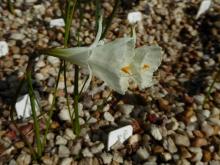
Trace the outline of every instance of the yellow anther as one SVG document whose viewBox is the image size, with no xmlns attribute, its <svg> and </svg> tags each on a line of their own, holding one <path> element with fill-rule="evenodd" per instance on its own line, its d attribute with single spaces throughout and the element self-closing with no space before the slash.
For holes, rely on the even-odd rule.
<svg viewBox="0 0 220 165">
<path fill-rule="evenodd" d="M 143 67 L 144 70 L 147 70 L 150 66 L 148 64 L 144 64 Z"/>
<path fill-rule="evenodd" d="M 131 69 L 130 67 L 132 66 L 128 65 L 126 66 L 121 68 L 121 72 L 122 71 L 127 74 L 131 74 L 130 68 Z"/>
</svg>

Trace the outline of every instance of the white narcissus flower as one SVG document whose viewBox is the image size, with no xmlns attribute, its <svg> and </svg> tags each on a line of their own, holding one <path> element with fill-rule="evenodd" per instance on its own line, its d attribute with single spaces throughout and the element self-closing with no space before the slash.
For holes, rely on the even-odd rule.
<svg viewBox="0 0 220 165">
<path fill-rule="evenodd" d="M 135 49 L 135 39 L 136 41 L 135 32 L 133 37 L 126 37 L 117 39 L 114 41 L 101 45 L 99 40 L 101 35 L 102 29 L 102 22 L 100 19 L 98 33 L 96 37 L 95 41 L 91 46 L 87 47 L 65 48 L 58 48 L 45 51 L 45 55 L 46 54 L 61 58 L 75 64 L 85 67 L 89 68 L 90 74 L 89 79 L 85 88 L 89 85 L 92 75 L 93 74 L 101 79 L 106 82 L 106 84 L 119 93 L 124 94 L 128 88 L 129 84 L 129 80 L 133 80 L 142 88 L 149 87 L 152 83 L 152 78 L 153 72 L 157 69 L 160 64 L 162 55 L 160 47 L 156 46 L 145 46 Z"/>
<path fill-rule="evenodd" d="M 123 37 L 125 38 L 118 39 L 112 42 L 110 42 L 102 46 L 99 46 L 94 49 L 91 54 L 88 61 L 89 66 L 94 74 L 95 75 L 106 82 L 111 88 L 122 94 L 124 94 L 128 87 L 129 83 L 130 75 L 127 75 L 127 73 L 124 69 L 124 67 L 128 66 L 132 62 L 134 55 L 134 50 L 135 42 L 133 38 L 127 37 Z"/>
</svg>

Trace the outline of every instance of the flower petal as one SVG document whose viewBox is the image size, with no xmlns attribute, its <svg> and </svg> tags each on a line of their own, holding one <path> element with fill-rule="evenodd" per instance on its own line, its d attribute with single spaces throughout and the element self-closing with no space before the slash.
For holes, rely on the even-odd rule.
<svg viewBox="0 0 220 165">
<path fill-rule="evenodd" d="M 57 57 L 72 63 L 75 64 L 82 66 L 87 66 L 87 61 L 89 57 L 90 53 L 90 49 L 87 47 L 77 47 L 73 48 L 59 48 L 49 49 L 44 51 L 44 54 L 46 54 Z"/>
<path fill-rule="evenodd" d="M 128 87 L 129 76 L 131 76 L 128 74 L 123 72 L 122 69 L 123 67 L 128 66 L 131 62 L 134 56 L 134 48 L 135 42 L 133 38 L 127 37 L 123 37 L 125 38 L 118 39 L 112 42 L 110 42 L 102 46 L 97 47 L 93 50 L 91 55 L 89 58 L 88 62 L 94 74 L 95 75 L 104 81 L 112 88 L 118 92 L 122 94 L 124 94 Z"/>
<path fill-rule="evenodd" d="M 131 65 L 132 72 L 133 74 L 133 78 L 135 81 L 139 86 L 142 89 L 150 86 L 153 85 L 152 78 L 154 70 L 155 71 L 156 71 L 160 64 L 162 60 L 162 56 L 161 49 L 159 46 L 145 46 L 135 49 L 135 54 L 134 61 Z"/>
</svg>

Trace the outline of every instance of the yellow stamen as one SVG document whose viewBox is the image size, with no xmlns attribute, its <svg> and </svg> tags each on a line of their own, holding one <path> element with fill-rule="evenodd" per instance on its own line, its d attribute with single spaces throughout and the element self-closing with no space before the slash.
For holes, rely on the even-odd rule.
<svg viewBox="0 0 220 165">
<path fill-rule="evenodd" d="M 143 67 L 144 70 L 147 70 L 150 66 L 148 64 L 144 64 Z"/>
<path fill-rule="evenodd" d="M 126 66 L 121 68 L 121 72 L 122 71 L 127 74 L 131 74 L 130 71 L 130 65 L 128 65 Z"/>
</svg>

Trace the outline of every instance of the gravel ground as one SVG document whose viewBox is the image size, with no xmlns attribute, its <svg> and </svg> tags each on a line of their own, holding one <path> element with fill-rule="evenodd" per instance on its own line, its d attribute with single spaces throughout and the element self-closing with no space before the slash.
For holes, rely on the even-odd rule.
<svg viewBox="0 0 220 165">
<path fill-rule="evenodd" d="M 141 91 L 135 86 L 131 86 L 129 91 L 124 95 L 120 95 L 110 90 L 101 80 L 94 78 L 88 90 L 81 99 L 79 108 L 80 122 L 82 129 L 80 137 L 76 137 L 72 132 L 67 114 L 66 99 L 64 95 L 64 79 L 62 75 L 58 88 L 58 96 L 56 108 L 56 112 L 53 117 L 52 127 L 48 135 L 46 149 L 41 164 L 50 165 L 58 164 L 65 165 L 85 164 L 89 165 L 104 164 L 123 164 L 127 165 L 134 164 L 154 165 L 161 164 L 171 164 L 186 165 L 190 164 L 203 165 L 220 165 L 220 83 L 219 78 L 214 86 L 209 100 L 203 105 L 205 97 L 205 92 L 212 82 L 215 74 L 219 68 L 220 56 L 220 4 L 218 0 L 214 1 L 212 8 L 204 15 L 197 20 L 195 18 L 200 2 L 196 0 L 189 1 L 169 0 L 134 1 L 133 6 L 130 1 L 123 0 L 105 40 L 110 40 L 130 34 L 129 24 L 126 19 L 127 15 L 130 11 L 140 11 L 143 15 L 143 20 L 137 29 L 137 46 L 148 44 L 158 43 L 164 50 L 163 62 L 155 76 L 156 84 L 152 87 Z M 24 74 L 29 55 L 37 48 L 57 47 L 63 45 L 63 27 L 49 27 L 50 20 L 61 17 L 62 12 L 59 8 L 59 3 L 55 1 L 19 0 L 15 1 L 15 12 L 13 16 L 7 9 L 6 0 L 2 0 L 0 7 L 0 40 L 9 43 L 9 54 L 0 58 L 0 164 L 18 165 L 37 164 L 31 157 L 28 149 L 18 137 L 9 117 L 9 106 L 19 81 Z M 53 89 L 58 72 L 60 60 L 42 55 L 36 61 L 34 79 L 34 87 L 40 93 L 42 110 L 48 112 L 51 102 Z M 84 6 L 84 15 L 82 32 L 80 34 L 80 39 L 84 46 L 93 43 L 95 33 L 95 5 L 87 2 Z M 106 142 L 109 131 L 119 128 L 130 123 L 134 130 L 133 135 L 122 144 L 117 143 L 108 152 Z M 24 133 L 29 131 L 28 138 L 32 144 L 35 139 L 32 130 L 33 126 L 32 121 L 17 122 Z M 68 72 L 68 91 L 71 95 L 73 90 L 74 68 L 69 65 Z M 79 20 L 74 18 L 71 33 L 71 45 L 76 46 L 76 29 L 79 25 Z M 103 0 L 102 7 L 106 16 L 111 14 L 113 1 Z M 80 77 L 80 86 L 88 72 L 81 68 Z M 79 17 L 78 10 L 75 14 L 75 18 Z M 24 88 L 22 94 L 26 93 L 28 89 Z"/>
</svg>

